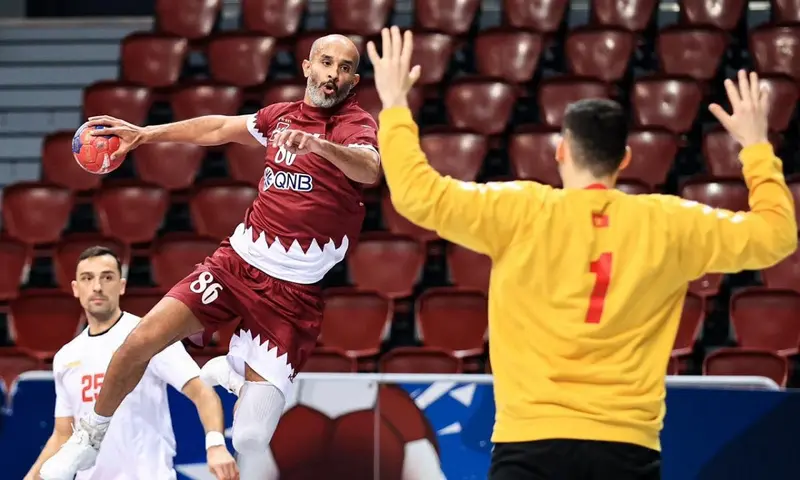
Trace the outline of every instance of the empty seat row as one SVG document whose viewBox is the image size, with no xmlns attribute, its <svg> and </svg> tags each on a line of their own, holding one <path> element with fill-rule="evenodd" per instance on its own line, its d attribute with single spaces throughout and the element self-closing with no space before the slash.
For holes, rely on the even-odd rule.
<svg viewBox="0 0 800 480">
<path fill-rule="evenodd" d="M 452 287 L 427 289 L 415 302 L 414 315 L 417 340 L 425 346 L 441 350 L 454 357 L 469 360 L 483 354 L 488 332 L 486 296 L 477 291 Z M 380 354 L 382 343 L 386 340 L 394 316 L 393 303 L 385 297 L 370 291 L 334 287 L 325 291 L 324 319 L 319 340 L 321 346 L 343 352 L 348 357 L 358 359 L 372 358 Z M 796 355 L 800 344 L 800 292 L 748 287 L 738 292 L 731 299 L 731 319 L 738 345 L 744 349 L 765 350 L 781 357 Z M 70 294 L 51 291 L 27 291 L 10 303 L 9 320 L 15 346 L 1 353 L 20 353 L 41 361 L 50 359 L 58 348 L 74 336 L 82 324 L 80 306 Z M 689 293 L 673 351 L 673 358 L 678 359 L 690 353 L 700 330 L 704 306 L 702 299 Z M 158 293 L 131 291 L 121 298 L 122 309 L 142 316 L 161 298 Z M 216 346 L 203 351 L 208 355 L 221 354 L 239 323 L 233 320 L 220 331 Z"/>
<path fill-rule="evenodd" d="M 476 74 L 503 80 L 510 83 L 526 83 L 537 73 L 540 61 L 550 44 L 547 36 L 524 29 L 493 28 L 479 32 L 473 40 Z M 565 41 L 564 54 L 568 73 L 577 76 L 594 78 L 610 83 L 623 80 L 637 47 L 637 36 L 630 31 L 618 28 L 581 27 L 568 32 Z M 729 34 L 721 30 L 705 27 L 673 27 L 661 31 L 656 40 L 656 56 L 661 74 L 691 77 L 699 81 L 710 81 L 717 74 L 731 39 Z M 264 84 L 268 77 L 273 56 L 279 46 L 274 38 L 251 33 L 229 33 L 215 35 L 205 47 L 211 81 L 241 87 L 251 87 Z M 139 32 L 126 37 L 121 46 L 122 71 L 120 80 L 134 84 L 156 88 L 172 86 L 178 83 L 189 52 L 187 39 L 154 33 Z M 763 74 L 787 76 L 800 81 L 800 69 L 793 60 L 797 52 L 794 46 L 800 38 L 800 27 L 780 26 L 758 27 L 750 32 L 749 47 L 756 69 Z M 414 62 L 422 67 L 421 85 L 439 84 L 444 79 L 456 52 L 464 43 L 459 38 L 438 32 L 419 32 L 414 39 Z M 298 75 L 302 74 L 300 60 L 308 57 L 311 45 L 322 33 L 306 32 L 293 42 L 293 51 Z M 350 35 L 363 56 L 366 44 L 365 37 Z"/>
<path fill-rule="evenodd" d="M 158 0 L 156 4 L 157 25 L 160 31 L 192 39 L 202 39 L 212 32 L 222 5 L 222 0 L 196 0 L 181 2 Z M 284 39 L 297 34 L 308 0 L 241 0 L 241 24 L 244 29 Z M 394 0 L 327 0 L 328 23 L 332 30 L 374 35 L 389 21 L 395 4 Z M 414 0 L 414 25 L 421 29 L 441 31 L 454 35 L 466 35 L 480 13 L 480 0 Z M 547 0 L 534 3 L 524 0 L 503 0 L 502 7 L 504 24 L 546 33 L 555 33 L 565 21 L 569 3 L 557 0 Z M 610 0 L 590 0 L 591 24 L 619 27 L 638 32 L 645 30 L 652 22 L 658 7 L 658 0 L 640 0 L 631 5 Z M 732 31 L 743 20 L 747 5 L 746 0 L 727 0 L 711 3 L 700 0 L 680 0 L 680 23 L 686 25 L 712 26 Z M 771 0 L 772 20 L 783 23 L 800 22 L 800 15 L 793 0 Z"/>
<path fill-rule="evenodd" d="M 130 245 L 152 242 L 161 227 L 170 204 L 170 192 L 160 187 L 131 180 L 124 180 L 106 184 L 94 193 L 92 205 L 96 222 L 101 233 Z M 8 186 L 3 190 L 2 209 L 3 229 L 7 236 L 32 245 L 52 244 L 58 241 L 68 222 L 74 203 L 74 194 L 69 189 L 46 183 L 24 182 Z M 209 181 L 193 189 L 189 196 L 188 204 L 192 223 L 196 234 L 218 240 L 227 237 L 243 219 L 244 213 L 257 195 L 257 189 L 250 185 L 227 181 Z M 748 211 L 748 191 L 743 182 L 735 180 L 695 180 L 686 182 L 681 189 L 681 197 L 715 207 L 738 211 Z M 383 224 L 393 233 L 410 235 L 421 240 L 433 240 L 438 238 L 435 233 L 416 226 L 398 214 L 392 206 L 388 191 L 384 190 L 381 202 Z M 800 197 L 800 182 L 791 182 L 791 190 Z M 623 188 L 631 193 L 646 191 L 635 187 L 631 189 Z M 241 212 L 241 217 L 230 212 Z"/>
<path fill-rule="evenodd" d="M 487 77 L 465 77 L 450 82 L 443 95 L 448 125 L 456 129 L 487 135 L 501 134 L 509 128 L 516 105 L 523 98 L 524 90 L 510 83 Z M 656 75 L 638 78 L 630 91 L 631 115 L 635 126 L 641 128 L 660 128 L 676 134 L 685 134 L 693 128 L 706 98 L 701 83 L 687 78 Z M 600 80 L 569 76 L 557 76 L 545 79 L 537 85 L 535 99 L 540 126 L 556 129 L 562 126 L 565 107 L 572 102 L 585 98 L 615 98 L 614 90 Z M 86 88 L 84 98 L 84 116 L 110 115 L 138 124 L 144 124 L 153 99 L 146 88 L 111 82 L 103 82 Z M 236 87 L 203 83 L 181 86 L 169 95 L 174 121 L 210 114 L 233 115 L 238 114 L 244 103 L 243 92 Z M 770 91 L 770 128 L 778 132 L 786 130 L 793 118 L 800 93 L 794 82 L 784 77 L 764 77 L 762 82 Z M 271 85 L 260 99 L 264 105 L 281 101 L 296 101 L 303 98 L 304 82 L 279 82 Z M 354 89 L 360 105 L 377 119 L 381 106 L 372 80 L 366 79 Z M 422 88 L 418 87 L 410 92 L 409 103 L 412 110 L 418 112 L 424 100 Z"/>
<path fill-rule="evenodd" d="M 182 143 L 155 143 L 139 146 L 131 155 L 136 177 L 144 183 L 154 185 L 169 191 L 181 191 L 191 188 L 195 183 L 207 153 L 204 147 Z M 421 146 L 433 168 L 442 174 L 464 181 L 474 181 L 478 178 L 491 147 L 490 138 L 479 134 L 439 128 L 422 130 Z M 554 153 L 562 136 L 560 130 L 541 126 L 522 125 L 516 129 L 508 139 L 507 148 L 511 172 L 514 178 L 532 180 L 551 185 L 561 185 Z M 632 150 L 633 160 L 620 174 L 620 181 L 639 183 L 651 190 L 656 190 L 665 182 L 680 148 L 680 137 L 663 129 L 636 129 L 629 134 L 628 143 Z M 53 133 L 44 139 L 42 150 L 42 180 L 78 192 L 95 190 L 101 186 L 102 177 L 88 173 L 73 161 L 71 150 L 72 132 Z M 729 134 L 719 127 L 706 132 L 702 140 L 702 158 L 706 170 L 712 177 L 730 179 L 742 178 L 742 167 L 738 159 L 739 145 Z M 225 147 L 224 154 L 228 175 L 231 181 L 257 186 L 263 175 L 265 148 L 230 143 Z M 780 138 L 775 138 L 776 149 L 780 144 Z"/>
</svg>

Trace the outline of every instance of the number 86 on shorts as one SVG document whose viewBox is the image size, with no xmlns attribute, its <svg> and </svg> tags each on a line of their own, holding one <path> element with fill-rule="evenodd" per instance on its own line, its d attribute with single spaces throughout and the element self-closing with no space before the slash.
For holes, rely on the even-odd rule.
<svg viewBox="0 0 800 480">
<path fill-rule="evenodd" d="M 204 271 L 199 275 L 197 279 L 190 284 L 189 288 L 194 293 L 200 294 L 202 303 L 206 305 L 215 301 L 219 295 L 219 291 L 223 289 L 222 285 L 214 281 L 215 280 L 212 274 L 208 271 Z"/>
</svg>

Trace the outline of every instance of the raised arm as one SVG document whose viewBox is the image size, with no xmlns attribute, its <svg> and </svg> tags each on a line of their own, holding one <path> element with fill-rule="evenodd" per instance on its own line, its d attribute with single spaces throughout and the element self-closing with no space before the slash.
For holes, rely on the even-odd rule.
<svg viewBox="0 0 800 480">
<path fill-rule="evenodd" d="M 749 77 L 744 71 L 739 71 L 738 89 L 731 80 L 726 80 L 725 85 L 734 114 L 729 115 L 718 105 L 711 105 L 710 110 L 728 131 L 743 147 L 739 157 L 743 165 L 743 175 L 749 190 L 749 212 L 732 212 L 690 202 L 674 200 L 674 229 L 680 250 L 679 262 L 691 280 L 709 272 L 725 273 L 768 268 L 786 257 L 797 249 L 797 228 L 793 198 L 785 182 L 780 159 L 776 157 L 767 138 L 768 127 L 767 92 L 759 87 L 757 74 L 751 73 Z"/>
<path fill-rule="evenodd" d="M 143 127 L 137 126 L 123 120 L 108 116 L 90 117 L 89 126 L 104 126 L 102 130 L 94 131 L 92 135 L 116 135 L 121 139 L 120 148 L 112 155 L 112 159 L 126 154 L 140 145 L 145 143 L 164 142 L 190 143 L 205 146 L 212 146 L 230 143 L 238 143 L 256 146 L 261 144 L 248 129 L 248 121 L 252 121 L 253 115 L 231 116 L 209 115 L 167 124 Z"/>
</svg>

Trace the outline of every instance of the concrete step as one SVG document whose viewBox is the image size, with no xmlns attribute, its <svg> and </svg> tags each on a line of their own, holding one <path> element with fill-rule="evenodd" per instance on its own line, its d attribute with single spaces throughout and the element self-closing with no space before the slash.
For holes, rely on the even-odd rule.
<svg viewBox="0 0 800 480">
<path fill-rule="evenodd" d="M 43 86 L 57 85 L 62 86 L 85 86 L 99 80 L 115 79 L 118 75 L 118 68 L 116 63 L 106 65 L 90 66 L 71 65 L 33 66 L 18 65 L 14 66 L 0 66 L 0 87 L 7 86 L 24 86 L 28 85 Z"/>
<path fill-rule="evenodd" d="M 0 43 L 0 65 L 12 64 L 16 66 L 28 64 L 47 63 L 57 64 L 96 63 L 115 64 L 119 61 L 120 53 L 120 46 L 118 41 L 114 40 L 107 43 L 101 43 L 85 41 L 66 43 L 62 42 L 56 43 Z"/>
<path fill-rule="evenodd" d="M 78 87 L 70 87 L 34 88 L 4 87 L 0 87 L 0 111 L 13 109 L 14 110 L 46 110 L 50 111 L 54 110 L 67 108 L 72 109 L 80 108 L 82 104 L 82 86 Z"/>
</svg>

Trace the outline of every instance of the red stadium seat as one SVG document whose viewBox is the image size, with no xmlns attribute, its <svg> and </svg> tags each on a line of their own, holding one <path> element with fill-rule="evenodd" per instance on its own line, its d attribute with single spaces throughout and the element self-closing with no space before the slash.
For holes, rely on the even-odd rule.
<svg viewBox="0 0 800 480">
<path fill-rule="evenodd" d="M 659 32 L 656 43 L 656 49 L 660 70 L 667 75 L 682 76 L 687 76 L 699 81 L 707 82 L 713 80 L 718 71 L 729 42 L 728 35 L 723 31 L 711 28 L 679 27 L 671 27 Z"/>
<path fill-rule="evenodd" d="M 309 31 L 303 31 L 294 38 L 292 43 L 294 44 L 293 51 L 298 74 L 303 74 L 302 65 L 302 60 L 309 58 L 312 45 L 317 39 L 335 32 L 328 30 L 318 31 L 320 30 L 311 30 Z M 366 41 L 364 37 L 360 35 L 350 33 L 345 35 L 355 44 L 357 50 L 362 56 L 363 62 L 366 45 Z"/>
<path fill-rule="evenodd" d="M 703 366 L 703 374 L 711 376 L 757 376 L 769 378 L 782 387 L 786 386 L 789 368 L 787 359 L 769 351 L 754 349 L 732 348 L 722 348 L 711 353 L 705 358 Z"/>
<path fill-rule="evenodd" d="M 468 33 L 480 6 L 480 0 L 414 0 L 414 25 L 420 30 L 445 33 L 449 35 L 460 36 Z"/>
<path fill-rule="evenodd" d="M 120 305 L 122 310 L 143 318 L 163 297 L 163 292 L 152 289 L 142 289 L 128 288 L 125 294 L 120 297 Z"/>
<path fill-rule="evenodd" d="M 650 24 L 653 21 L 658 4 L 658 0 L 632 0 L 629 2 L 619 2 L 615 0 L 591 0 L 590 5 L 592 23 L 610 27 L 617 27 L 626 29 L 638 33 L 644 31 Z"/>
<path fill-rule="evenodd" d="M 344 33 L 351 33 L 364 36 L 373 36 L 378 35 L 383 27 L 387 25 L 394 5 L 394 0 L 327 0 L 328 24 L 331 30 Z"/>
<path fill-rule="evenodd" d="M 616 189 L 624 192 L 631 195 L 646 194 L 652 193 L 652 190 L 648 187 L 638 182 L 633 182 L 619 181 L 615 187 Z"/>
<path fill-rule="evenodd" d="M 130 35 L 123 40 L 121 46 L 122 80 L 150 87 L 168 87 L 178 82 L 183 66 L 188 54 L 188 41 L 184 38 L 168 35 L 138 32 Z"/>
<path fill-rule="evenodd" d="M 276 39 L 258 34 L 234 33 L 217 35 L 208 43 L 207 53 L 210 73 L 213 80 L 220 83 L 242 87 L 250 87 L 264 83 L 267 77 L 276 45 Z"/>
<path fill-rule="evenodd" d="M 91 190 L 99 187 L 102 176 L 86 172 L 75 160 L 72 153 L 72 141 L 74 132 L 68 131 L 62 131 L 50 134 L 43 140 L 42 151 L 42 178 L 44 182 L 64 187 L 73 191 L 82 191 Z"/>
<path fill-rule="evenodd" d="M 532 2 L 529 0 L 503 0 L 503 12 L 504 22 L 510 26 L 516 28 L 551 34 L 556 32 L 565 20 L 567 8 L 569 3 L 562 0 L 543 0 L 536 2 Z"/>
<path fill-rule="evenodd" d="M 800 324 L 797 320 L 797 315 L 800 310 L 800 293 L 792 290 L 775 290 L 756 287 L 750 287 L 735 292 L 730 298 L 730 310 L 731 322 L 740 347 L 763 349 L 773 351 L 783 356 L 797 355 L 800 344 Z"/>
<path fill-rule="evenodd" d="M 595 78 L 609 83 L 620 81 L 626 73 L 636 45 L 636 39 L 633 33 L 621 28 L 589 28 L 577 28 L 569 32 L 566 39 L 565 50 L 568 67 L 571 73 L 578 76 Z"/>
<path fill-rule="evenodd" d="M 771 7 L 772 19 L 775 23 L 782 24 L 800 23 L 800 5 L 797 0 L 771 0 L 770 5 Z"/>
<path fill-rule="evenodd" d="M 0 348 L 0 384 L 4 383 L 6 387 L 5 389 L 0 385 L 0 393 L 5 394 L 18 376 L 26 371 L 41 370 L 47 368 L 45 363 L 23 354 L 12 347 L 8 349 L 4 348 Z M 6 354 L 4 350 L 12 350 Z"/>
<path fill-rule="evenodd" d="M 255 199 L 258 193 L 257 189 L 241 183 L 225 182 L 204 184 L 193 191 L 189 201 L 191 219 L 196 231 L 199 235 L 219 240 L 228 237 L 243 220 L 246 211 Z"/>
<path fill-rule="evenodd" d="M 598 80 L 584 79 L 579 79 L 572 77 L 555 77 L 542 81 L 539 87 L 537 97 L 540 113 L 540 118 L 543 124 L 547 126 L 560 128 L 567 105 L 576 101 L 587 98 L 610 98 L 610 91 L 608 85 Z"/>
<path fill-rule="evenodd" d="M 775 265 L 766 269 L 761 272 L 762 279 L 765 285 L 770 288 L 793 290 L 800 292 L 800 249 L 798 249 L 787 258 Z"/>
<path fill-rule="evenodd" d="M 134 244 L 152 241 L 161 226 L 169 205 L 169 196 L 167 191 L 157 186 L 133 182 L 119 182 L 112 185 L 106 185 L 95 193 L 93 205 L 99 229 L 104 235 L 118 239 L 127 244 Z"/>
<path fill-rule="evenodd" d="M 27 291 L 23 293 L 10 303 L 9 326 L 12 338 L 17 348 L 29 355 L 40 360 L 51 359 L 60 348 L 77 334 L 82 313 L 81 304 L 70 294 L 65 293 L 57 291 Z"/>
<path fill-rule="evenodd" d="M 320 342 L 327 347 L 333 347 L 343 350 L 350 356 L 355 358 L 373 356 L 379 354 L 381 342 L 387 334 L 392 318 L 391 302 L 386 298 L 376 293 L 370 292 L 335 289 L 325 290 L 324 319 L 322 323 Z"/>
<path fill-rule="evenodd" d="M 522 30 L 510 30 L 499 28 L 480 31 L 475 39 L 474 51 L 477 72 L 481 75 L 499 79 L 512 83 L 525 83 L 530 81 L 533 77 L 539 64 L 544 46 L 544 36 L 534 32 Z"/>
<path fill-rule="evenodd" d="M 748 196 L 748 190 L 744 184 L 737 181 L 701 181 L 688 181 L 681 189 L 680 196 L 684 198 L 717 208 L 722 208 L 734 211 L 745 211 L 749 210 Z"/>
<path fill-rule="evenodd" d="M 20 182 L 8 186 L 3 189 L 1 214 L 3 221 L 3 227 L 10 237 L 23 241 L 28 244 L 48 244 L 57 241 L 67 224 L 73 204 L 73 194 L 68 189 L 50 184 L 34 182 Z"/>
<path fill-rule="evenodd" d="M 200 39 L 209 35 L 215 24 L 222 5 L 222 0 L 185 0 L 181 1 L 167 0 L 157 0 L 155 6 L 158 31 L 194 40 Z"/>
<path fill-rule="evenodd" d="M 665 128 L 675 133 L 681 134 L 687 132 L 691 129 L 698 114 L 703 97 L 703 91 L 699 83 L 691 80 L 679 77 L 674 78 L 658 76 L 637 79 L 631 90 L 631 101 L 634 121 L 638 126 L 652 128 Z"/>
<path fill-rule="evenodd" d="M 174 119 L 176 121 L 207 115 L 237 115 L 243 101 L 242 91 L 234 86 L 227 86 L 205 85 L 201 84 L 182 87 L 176 90 L 171 94 L 170 101 Z"/>
<path fill-rule="evenodd" d="M 488 329 L 487 299 L 485 295 L 479 291 L 451 288 L 431 288 L 424 292 L 416 301 L 416 324 L 418 337 L 426 346 L 442 348 L 461 358 L 479 355 L 484 352 L 484 344 Z"/>
<path fill-rule="evenodd" d="M 268 87 L 265 91 L 262 101 L 262 105 L 270 105 L 276 103 L 300 101 L 304 99 L 306 87 L 307 84 L 305 79 L 290 79 L 283 81 L 270 82 Z"/>
<path fill-rule="evenodd" d="M 355 358 L 348 357 L 346 352 L 337 348 L 318 346 L 311 354 L 308 358 L 303 368 L 303 372 L 334 373 L 353 373 L 358 371 L 358 364 Z"/>
<path fill-rule="evenodd" d="M 512 170 L 516 178 L 531 180 L 555 186 L 561 185 L 561 180 L 558 168 L 558 163 L 555 157 L 557 146 L 561 139 L 561 130 L 535 127 L 525 127 L 518 130 L 511 136 L 508 149 Z"/>
<path fill-rule="evenodd" d="M 128 245 L 116 239 L 96 234 L 90 233 L 86 234 L 73 234 L 63 237 L 56 246 L 53 256 L 53 272 L 56 285 L 65 292 L 72 293 L 71 281 L 75 279 L 78 259 L 82 252 L 88 248 L 95 246 L 102 246 L 110 249 L 116 253 L 122 265 L 122 276 L 126 277 L 131 258 L 131 251 Z"/>
<path fill-rule="evenodd" d="M 703 298 L 692 293 L 688 293 L 685 299 L 679 326 L 671 355 L 676 358 L 688 356 L 692 353 L 694 344 L 701 331 L 705 314 L 705 302 Z"/>
<path fill-rule="evenodd" d="M 681 23 L 696 26 L 713 27 L 728 31 L 733 31 L 742 19 L 746 11 L 747 5 L 747 0 L 716 0 L 712 3 L 705 0 L 683 0 L 680 4 L 681 14 Z"/>
<path fill-rule="evenodd" d="M 765 26 L 754 29 L 749 32 L 749 46 L 748 50 L 751 55 L 757 71 L 761 74 L 786 74 L 796 81 L 800 81 L 800 64 L 797 60 L 800 56 L 800 25 L 792 25 L 790 26 Z"/>
<path fill-rule="evenodd" d="M 443 175 L 448 175 L 461 181 L 473 181 L 477 178 L 489 149 L 487 137 L 471 133 L 448 132 L 424 133 L 421 138 L 421 148 L 426 155 L 431 166 Z"/>
<path fill-rule="evenodd" d="M 181 190 L 191 187 L 200 169 L 206 152 L 204 147 L 192 144 L 167 142 L 169 143 L 149 143 L 139 146 L 133 153 L 135 161 L 135 166 L 138 176 L 142 181 L 159 186 L 167 190 Z"/>
<path fill-rule="evenodd" d="M 720 126 L 716 126 L 705 133 L 702 140 L 702 156 L 707 170 L 713 177 L 730 178 L 742 178 L 742 165 L 738 158 L 741 148 L 738 142 Z M 780 141 L 779 135 L 774 134 L 769 134 L 770 140 L 776 148 Z"/>
<path fill-rule="evenodd" d="M 759 83 L 769 91 L 769 126 L 772 131 L 778 132 L 782 132 L 787 130 L 796 110 L 797 103 L 800 101 L 800 87 L 789 77 L 783 75 L 769 76 L 762 75 L 759 78 Z"/>
<path fill-rule="evenodd" d="M 242 0 L 241 5 L 243 26 L 246 30 L 281 39 L 291 37 L 297 33 L 308 0 Z"/>
<path fill-rule="evenodd" d="M 452 374 L 463 373 L 462 360 L 446 350 L 428 347 L 397 347 L 382 356 L 379 362 L 379 372 L 384 373 L 394 373 L 401 374 L 416 373 L 439 374 Z"/>
<path fill-rule="evenodd" d="M 379 114 L 383 107 L 372 79 L 366 79 L 362 78 L 358 85 L 353 89 L 357 99 L 359 106 L 372 115 L 376 122 L 379 120 Z M 424 99 L 420 88 L 414 87 L 409 93 L 408 98 L 409 108 L 415 116 L 422 106 Z"/>
<path fill-rule="evenodd" d="M 435 232 L 424 229 L 412 223 L 397 213 L 392 204 L 388 191 L 384 191 L 381 202 L 381 209 L 384 226 L 392 233 L 400 235 L 407 235 L 413 237 L 422 242 L 432 241 L 439 238 Z"/>
<path fill-rule="evenodd" d="M 347 257 L 348 272 L 353 283 L 359 289 L 375 291 L 391 299 L 408 297 L 412 295 L 414 286 L 421 277 L 426 255 L 426 251 L 423 245 L 413 237 L 393 235 L 389 233 L 377 232 L 363 235 L 355 249 Z M 376 266 L 391 266 L 391 268 L 376 268 Z"/>
<path fill-rule="evenodd" d="M 703 298 L 713 297 L 718 294 L 724 277 L 724 275 L 716 273 L 710 273 L 704 275 L 701 277 L 690 282 L 688 287 L 688 291 Z"/>
<path fill-rule="evenodd" d="M 494 135 L 502 133 L 508 125 L 517 95 L 515 87 L 511 84 L 491 79 L 470 78 L 456 81 L 451 83 L 446 92 L 445 103 L 450 124 L 455 128 L 485 135 Z"/>
<path fill-rule="evenodd" d="M 680 362 L 675 358 L 671 357 L 668 362 L 667 371 L 667 375 L 679 375 L 680 373 Z"/>
<path fill-rule="evenodd" d="M 4 239 L 0 238 L 0 267 L 0 302 L 4 302 L 16 297 L 20 287 L 24 282 L 30 266 L 32 257 L 32 252 L 30 247 L 23 242 L 11 239 Z"/>
<path fill-rule="evenodd" d="M 638 181 L 648 185 L 651 189 L 658 185 L 664 184 L 679 149 L 678 140 L 671 132 L 660 130 L 639 130 L 630 132 L 628 141 L 632 154 L 632 159 L 628 167 L 621 171 L 619 179 L 630 181 Z"/>
<path fill-rule="evenodd" d="M 474 290 L 479 290 L 483 292 L 488 293 L 491 270 L 492 265 L 491 258 L 486 255 L 478 253 L 461 246 L 454 244 L 448 244 L 446 254 L 450 277 L 451 282 L 457 287 Z"/>
<path fill-rule="evenodd" d="M 83 90 L 83 112 L 86 119 L 95 116 L 107 115 L 125 120 L 136 125 L 143 125 L 146 121 L 152 102 L 151 92 L 147 87 L 123 84 L 112 81 L 103 81 L 92 84 Z"/>
<path fill-rule="evenodd" d="M 225 148 L 225 155 L 228 173 L 231 179 L 237 182 L 248 183 L 256 188 L 264 174 L 266 151 L 265 147 L 259 145 L 255 146 L 232 143 Z"/>
<path fill-rule="evenodd" d="M 414 46 L 411 64 L 421 66 L 421 75 L 418 81 L 418 85 L 428 85 L 440 83 L 443 79 L 451 62 L 455 45 L 454 37 L 440 33 L 430 33 L 420 32 L 415 35 L 413 40 Z"/>
<path fill-rule="evenodd" d="M 201 263 L 208 257 L 212 255 L 219 245 L 217 241 L 197 236 L 180 234 L 174 234 L 155 240 L 150 258 L 152 267 L 151 273 L 154 283 L 163 290 L 168 290 L 192 272 L 197 264 Z"/>
</svg>

